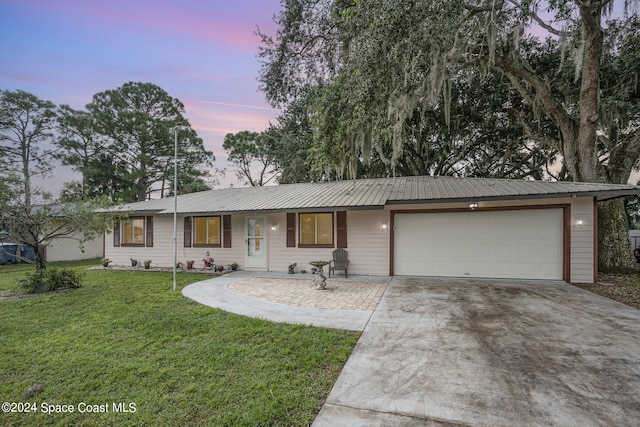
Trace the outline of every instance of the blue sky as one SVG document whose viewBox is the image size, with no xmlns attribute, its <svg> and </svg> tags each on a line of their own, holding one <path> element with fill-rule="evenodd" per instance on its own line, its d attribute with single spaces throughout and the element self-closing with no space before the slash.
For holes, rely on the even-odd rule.
<svg viewBox="0 0 640 427">
<path fill-rule="evenodd" d="M 274 35 L 276 28 L 272 18 L 281 8 L 278 0 L 0 0 L 0 90 L 23 90 L 59 105 L 68 104 L 75 109 L 84 109 L 95 93 L 116 88 L 129 81 L 150 82 L 159 86 L 185 105 L 187 118 L 205 142 L 205 146 L 216 155 L 216 167 L 228 167 L 222 144 L 225 135 L 243 130 L 263 131 L 279 112 L 270 108 L 259 91 L 257 77 L 261 66 L 256 56 L 261 39 L 254 33 L 258 27 L 264 32 Z M 68 170 L 59 167 L 53 181 L 61 182 L 73 179 Z M 223 181 L 222 187 L 236 181 L 231 171 Z"/>
</svg>

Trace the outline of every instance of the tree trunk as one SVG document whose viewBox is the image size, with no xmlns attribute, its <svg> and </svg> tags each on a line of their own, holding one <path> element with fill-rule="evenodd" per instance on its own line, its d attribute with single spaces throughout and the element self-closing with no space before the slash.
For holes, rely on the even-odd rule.
<svg viewBox="0 0 640 427">
<path fill-rule="evenodd" d="M 580 164 L 580 177 L 573 177 L 578 181 L 597 182 L 598 176 L 596 149 L 596 141 L 598 122 L 600 74 L 600 63 L 603 47 L 603 37 L 600 19 L 602 7 L 597 7 L 581 5 L 580 10 L 581 20 L 584 31 L 584 42 L 581 75 L 581 83 L 579 99 L 579 129 L 578 138 L 575 144 Z"/>
<path fill-rule="evenodd" d="M 628 229 L 628 224 L 623 199 L 619 198 L 614 200 L 599 203 L 598 210 L 598 226 L 599 230 L 598 241 L 598 270 L 605 273 L 626 273 L 635 271 L 635 262 L 629 240 Z"/>
<path fill-rule="evenodd" d="M 29 246 L 32 250 L 34 254 L 34 262 L 36 270 L 37 271 L 41 271 L 46 269 L 46 265 L 43 256 L 42 252 L 39 250 L 40 248 L 36 246 L 35 248 L 30 245 Z"/>
</svg>

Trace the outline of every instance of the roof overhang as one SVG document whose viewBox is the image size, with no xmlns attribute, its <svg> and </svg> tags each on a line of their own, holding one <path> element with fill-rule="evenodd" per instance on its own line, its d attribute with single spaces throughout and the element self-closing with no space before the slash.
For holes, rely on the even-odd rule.
<svg viewBox="0 0 640 427">
<path fill-rule="evenodd" d="M 383 210 L 387 205 L 435 204 L 489 201 L 529 201 L 574 198 L 593 198 L 598 201 L 640 195 L 640 187 L 629 185 L 594 183 L 558 182 L 421 176 L 416 177 L 378 178 L 320 183 L 287 184 L 265 187 L 247 187 L 215 190 L 178 196 L 178 215 L 251 215 L 293 212 L 327 212 L 351 210 Z M 118 206 L 105 211 L 125 215 L 174 215 L 174 201 L 172 197 Z"/>
<path fill-rule="evenodd" d="M 585 197 L 595 197 L 597 201 L 604 201 L 624 197 L 630 197 L 640 194 L 640 187 L 633 190 L 622 190 L 600 191 L 556 193 L 520 195 L 486 196 L 454 198 L 432 199 L 410 200 L 388 200 L 387 205 L 424 204 L 464 203 L 465 202 L 492 201 L 525 200 L 570 198 Z"/>
<path fill-rule="evenodd" d="M 337 206 L 323 207 L 301 208 L 288 208 L 268 210 L 247 210 L 217 211 L 214 212 L 210 211 L 178 211 L 178 216 L 189 216 L 208 215 L 212 214 L 219 215 L 264 215 L 290 212 L 307 213 L 333 212 L 340 211 L 350 211 L 379 210 L 383 210 L 386 205 L 373 205 L 371 206 Z M 167 215 L 173 215 L 173 210 L 163 210 L 161 211 L 149 212 L 146 214 Z M 135 211 L 135 215 L 144 214 L 140 211 Z"/>
</svg>

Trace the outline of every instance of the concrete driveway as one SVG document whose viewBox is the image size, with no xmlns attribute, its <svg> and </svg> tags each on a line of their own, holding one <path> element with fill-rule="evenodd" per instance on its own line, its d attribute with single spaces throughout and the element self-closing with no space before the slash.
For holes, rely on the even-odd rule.
<svg viewBox="0 0 640 427">
<path fill-rule="evenodd" d="M 393 278 L 313 426 L 441 426 L 446 425 L 489 426 L 637 426 L 640 419 L 640 311 L 563 283 L 433 279 L 431 278 Z"/>
</svg>

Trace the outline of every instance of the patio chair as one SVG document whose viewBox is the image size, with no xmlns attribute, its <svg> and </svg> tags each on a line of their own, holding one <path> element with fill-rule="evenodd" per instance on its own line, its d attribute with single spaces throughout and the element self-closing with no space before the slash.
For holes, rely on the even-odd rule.
<svg viewBox="0 0 640 427">
<path fill-rule="evenodd" d="M 341 270 L 345 272 L 345 277 L 348 277 L 348 266 L 349 262 L 348 257 L 348 252 L 341 248 L 340 248 L 333 251 L 333 259 L 329 265 L 329 276 L 330 278 L 333 271 L 334 275 L 336 270 Z"/>
</svg>

